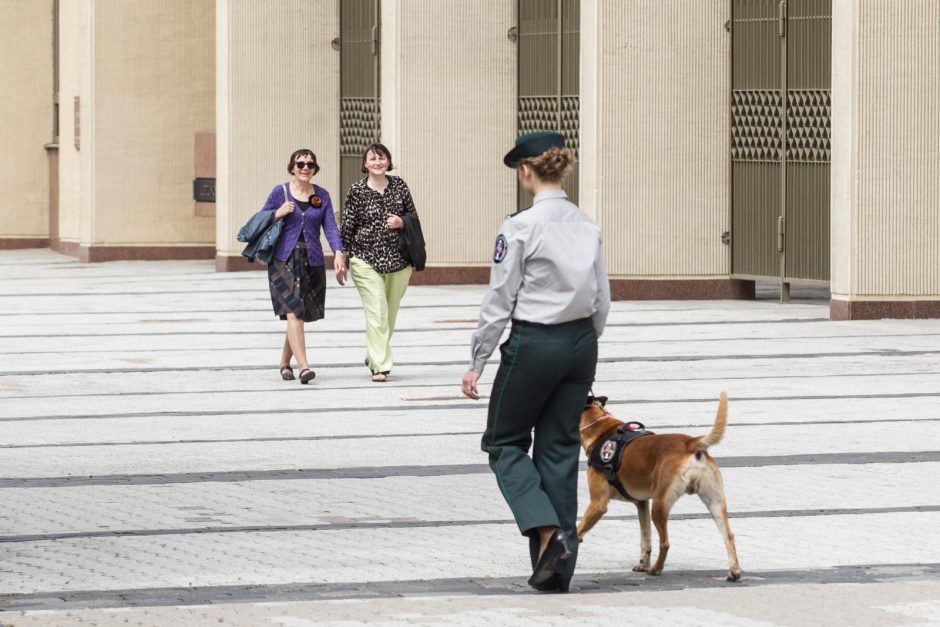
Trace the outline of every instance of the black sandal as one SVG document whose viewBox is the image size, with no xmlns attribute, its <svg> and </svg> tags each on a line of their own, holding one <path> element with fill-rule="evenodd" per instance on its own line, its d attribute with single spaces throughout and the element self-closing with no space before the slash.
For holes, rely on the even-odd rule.
<svg viewBox="0 0 940 627">
<path fill-rule="evenodd" d="M 296 379 L 295 378 L 292 368 L 286 365 L 280 368 L 280 373 L 283 380 L 287 381 Z"/>
<path fill-rule="evenodd" d="M 316 373 L 313 370 L 304 368 L 306 369 L 301 370 L 300 375 L 300 384 L 307 384 L 316 377 Z"/>
</svg>

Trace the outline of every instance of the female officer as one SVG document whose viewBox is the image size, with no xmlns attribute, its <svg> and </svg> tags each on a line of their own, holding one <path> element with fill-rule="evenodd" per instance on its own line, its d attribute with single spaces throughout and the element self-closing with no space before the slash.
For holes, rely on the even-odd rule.
<svg viewBox="0 0 940 627">
<path fill-rule="evenodd" d="M 464 395 L 478 400 L 477 382 L 508 321 L 512 319 L 511 334 L 501 348 L 501 359 L 490 397 L 487 426 L 481 445 L 522 534 L 528 536 L 533 572 L 528 583 L 539 590 L 567 592 L 576 561 L 577 476 L 579 453 L 579 416 L 595 376 L 598 337 L 604 329 L 610 303 L 609 285 L 603 258 L 600 228 L 569 201 L 560 186 L 573 167 L 573 157 L 560 133 L 538 132 L 520 136 L 503 163 L 516 169 L 519 182 L 534 198 L 532 207 L 507 218 L 496 239 L 489 290 L 482 303 L 479 324 L 473 336 L 471 365 L 462 381 Z M 533 457 L 527 456 L 535 430 Z"/>
</svg>

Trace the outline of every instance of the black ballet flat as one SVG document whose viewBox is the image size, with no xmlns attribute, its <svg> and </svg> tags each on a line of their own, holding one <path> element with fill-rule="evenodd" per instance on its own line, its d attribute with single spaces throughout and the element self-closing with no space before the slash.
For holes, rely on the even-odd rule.
<svg viewBox="0 0 940 627">
<path fill-rule="evenodd" d="M 313 370 L 309 369 L 303 369 L 300 373 L 300 384 L 307 384 L 315 378 L 317 374 Z"/>
<path fill-rule="evenodd" d="M 287 381 L 296 379 L 295 378 L 292 368 L 289 366 L 282 366 L 280 369 L 280 374 L 283 380 Z"/>
</svg>

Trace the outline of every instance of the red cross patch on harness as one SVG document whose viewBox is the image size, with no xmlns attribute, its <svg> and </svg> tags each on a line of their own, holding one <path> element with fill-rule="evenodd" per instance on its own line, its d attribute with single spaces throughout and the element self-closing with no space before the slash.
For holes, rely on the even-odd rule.
<svg viewBox="0 0 940 627">
<path fill-rule="evenodd" d="M 599 452 L 600 459 L 604 462 L 609 462 L 614 456 L 616 452 L 617 446 L 616 442 L 612 440 L 606 440 L 603 444 Z"/>
</svg>

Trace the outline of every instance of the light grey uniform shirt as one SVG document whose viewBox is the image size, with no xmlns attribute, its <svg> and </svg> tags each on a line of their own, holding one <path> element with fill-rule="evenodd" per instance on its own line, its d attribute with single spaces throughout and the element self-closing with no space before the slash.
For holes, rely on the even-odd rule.
<svg viewBox="0 0 940 627">
<path fill-rule="evenodd" d="M 481 305 L 480 320 L 471 342 L 471 369 L 479 374 L 483 371 L 486 361 L 495 349 L 510 318 L 542 324 L 557 324 L 590 317 L 599 337 L 604 329 L 610 305 L 609 284 L 602 249 L 602 237 L 599 227 L 570 201 L 563 190 L 553 189 L 537 194 L 532 207 L 509 218 L 504 222 L 496 241 L 491 271 L 490 288 Z"/>
</svg>

